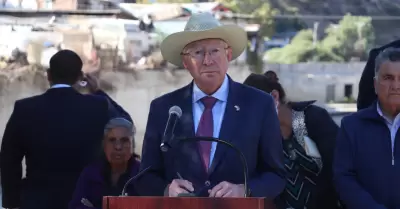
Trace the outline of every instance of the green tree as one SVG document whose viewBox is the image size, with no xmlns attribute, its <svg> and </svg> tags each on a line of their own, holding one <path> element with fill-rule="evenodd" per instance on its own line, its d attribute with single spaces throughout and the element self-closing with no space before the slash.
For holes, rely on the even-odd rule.
<svg viewBox="0 0 400 209">
<path fill-rule="evenodd" d="M 157 3 L 193 3 L 193 1 L 191 0 L 156 0 Z M 137 0 L 137 3 L 146 4 L 148 4 L 152 2 L 149 0 Z"/>
<path fill-rule="evenodd" d="M 323 62 L 341 62 L 348 61 L 353 57 L 360 57 L 361 59 L 365 59 L 370 48 L 372 47 L 374 39 L 373 30 L 371 23 L 371 18 L 365 17 L 355 17 L 347 14 L 339 23 L 340 24 L 330 26 L 326 31 L 326 36 L 321 42 L 313 42 L 313 31 L 309 29 L 300 31 L 291 41 L 291 43 L 282 48 L 268 50 L 264 57 L 270 62 L 292 64 L 302 62 L 322 61 Z"/>
<path fill-rule="evenodd" d="M 316 61 L 342 61 L 342 59 L 333 53 L 322 48 L 317 44 L 313 44 L 313 31 L 309 29 L 307 30 L 302 30 L 292 39 L 291 43 L 282 48 L 278 48 L 272 49 L 267 52 L 265 56 L 269 62 L 278 63 L 289 64 L 293 64 L 301 62 Z"/>
<path fill-rule="evenodd" d="M 261 0 L 245 0 L 247 1 L 239 0 L 222 0 L 221 3 L 235 12 L 241 14 L 248 14 L 254 17 L 251 21 L 257 24 L 260 24 L 260 35 L 265 36 L 271 36 L 274 32 L 274 20 L 273 16 L 277 14 L 278 11 L 272 8 L 269 3 Z"/>
<path fill-rule="evenodd" d="M 270 4 L 264 3 L 260 5 L 262 6 L 256 8 L 253 12 L 254 17 L 258 20 L 257 23 L 260 24 L 260 35 L 263 36 L 270 36 L 275 32 L 274 27 L 275 29 L 273 16 L 277 14 L 279 12 L 270 6 Z"/>
<path fill-rule="evenodd" d="M 373 28 L 370 17 L 366 17 L 352 16 L 350 14 L 346 14 L 337 26 L 331 26 L 327 28 L 326 33 L 327 35 L 325 39 L 321 41 L 321 46 L 327 50 L 329 50 L 335 53 L 344 58 L 345 61 L 349 61 L 353 57 L 358 57 L 363 60 L 367 56 L 369 49 L 373 46 L 375 38 Z"/>
<path fill-rule="evenodd" d="M 250 37 L 255 38 L 258 40 L 258 45 L 263 45 L 263 37 L 272 35 L 274 32 L 274 20 L 273 15 L 277 14 L 277 10 L 273 9 L 270 4 L 262 0 L 248 0 L 244 1 L 240 0 L 222 0 L 221 3 L 235 12 L 241 14 L 249 14 L 254 17 L 250 21 L 250 23 L 260 24 L 259 33 L 251 35 L 257 37 Z M 246 50 L 247 58 L 247 62 L 251 71 L 253 72 L 260 73 L 263 71 L 263 64 L 262 56 L 259 55 L 258 51 L 258 47 L 256 47 L 255 51 L 251 51 L 249 46 Z"/>
</svg>

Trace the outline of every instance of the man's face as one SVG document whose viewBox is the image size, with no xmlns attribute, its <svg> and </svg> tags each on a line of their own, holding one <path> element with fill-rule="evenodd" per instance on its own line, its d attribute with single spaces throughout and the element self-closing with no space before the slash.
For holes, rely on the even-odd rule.
<svg viewBox="0 0 400 209">
<path fill-rule="evenodd" d="M 374 80 L 374 84 L 377 95 L 380 102 L 384 106 L 389 106 L 393 107 L 396 106 L 400 106 L 400 62 L 395 62 L 385 61 L 381 66 L 379 70 L 377 75 Z"/>
<path fill-rule="evenodd" d="M 228 68 L 229 62 L 232 57 L 232 52 L 228 45 L 223 41 L 219 39 L 206 39 L 194 42 L 186 46 L 182 53 L 183 59 L 182 58 L 184 67 L 188 70 L 194 79 L 197 85 L 202 86 L 210 86 L 210 88 L 221 85 L 225 77 Z"/>
</svg>

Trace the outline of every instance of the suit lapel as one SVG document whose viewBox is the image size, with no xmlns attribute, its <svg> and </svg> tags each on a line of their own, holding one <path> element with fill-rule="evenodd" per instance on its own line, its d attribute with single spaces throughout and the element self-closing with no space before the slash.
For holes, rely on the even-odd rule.
<svg viewBox="0 0 400 209">
<path fill-rule="evenodd" d="M 182 135 L 185 137 L 191 137 L 195 136 L 194 129 L 193 111 L 192 108 L 193 107 L 192 100 L 192 91 L 193 87 L 192 83 L 190 84 L 184 88 L 183 95 L 183 99 L 180 105 L 179 105 L 182 109 L 182 115 L 180 121 L 182 131 Z"/>
<path fill-rule="evenodd" d="M 243 106 L 243 104 L 240 99 L 240 93 L 239 84 L 235 82 L 229 77 L 229 93 L 225 111 L 223 119 L 219 136 L 219 139 L 226 141 L 230 143 L 234 140 L 236 131 L 239 127 L 238 128 L 238 123 L 240 120 L 240 116 L 241 112 L 239 108 Z M 226 145 L 218 144 L 209 172 L 211 174 L 221 162 L 225 155 L 227 150 L 232 149 Z"/>
<path fill-rule="evenodd" d="M 193 91 L 193 82 L 184 88 L 183 95 L 183 99 L 180 105 L 183 113 L 180 120 L 181 136 L 179 137 L 194 137 L 195 135 L 194 127 L 192 95 Z M 198 149 L 197 142 L 188 142 L 180 143 L 180 151 L 182 154 L 181 160 L 188 162 L 184 164 L 190 168 L 185 168 L 185 170 L 192 170 L 194 175 L 198 175 L 200 177 L 205 177 L 206 173 L 203 166 L 201 157 Z"/>
</svg>

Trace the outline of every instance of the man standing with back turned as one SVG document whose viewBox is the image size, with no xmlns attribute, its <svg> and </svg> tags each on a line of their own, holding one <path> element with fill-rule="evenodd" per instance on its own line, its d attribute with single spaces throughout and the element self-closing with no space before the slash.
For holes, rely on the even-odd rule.
<svg viewBox="0 0 400 209">
<path fill-rule="evenodd" d="M 2 142 L 0 156 L 1 179 L 3 192 L 3 208 L 34 209 L 66 209 L 70 200 L 80 173 L 86 165 L 96 159 L 101 152 L 101 148 L 104 126 L 113 115 L 118 113 L 105 96 L 83 95 L 71 87 L 83 79 L 82 61 L 77 54 L 69 50 L 63 50 L 56 53 L 50 60 L 50 69 L 46 72 L 51 88 L 43 94 L 15 101 L 14 109 L 6 126 Z M 21 162 L 24 156 L 26 160 L 26 178 L 22 180 L 22 169 Z"/>
<path fill-rule="evenodd" d="M 213 137 L 230 142 L 242 151 L 247 161 L 249 170 L 249 189 L 252 196 L 274 198 L 282 192 L 285 185 L 282 148 L 282 141 L 278 119 L 273 100 L 271 96 L 255 89 L 235 82 L 226 74 L 230 61 L 238 57 L 243 51 L 247 44 L 246 32 L 241 28 L 235 25 L 222 25 L 209 13 L 193 14 L 187 23 L 184 31 L 170 35 L 161 43 L 161 51 L 164 58 L 172 64 L 185 67 L 193 77 L 193 82 L 182 88 L 157 98 L 151 102 L 142 153 L 142 169 L 152 166 L 152 171 L 145 173 L 138 182 L 139 191 L 142 195 L 157 196 L 163 195 L 173 197 L 183 193 L 193 193 L 198 196 L 221 197 L 244 197 L 244 184 L 243 170 L 238 154 L 226 145 L 208 142 L 188 143 L 178 143 L 168 152 L 164 153 L 160 152 L 160 145 L 167 120 L 169 108 L 176 105 L 180 107 L 183 113 L 173 133 L 178 137 L 191 137 L 198 136 Z"/>
</svg>

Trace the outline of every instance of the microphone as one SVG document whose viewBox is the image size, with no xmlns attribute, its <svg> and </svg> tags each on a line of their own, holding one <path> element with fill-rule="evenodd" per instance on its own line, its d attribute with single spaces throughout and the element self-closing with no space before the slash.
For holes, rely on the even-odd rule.
<svg viewBox="0 0 400 209">
<path fill-rule="evenodd" d="M 150 166 L 148 166 L 148 167 L 144 169 L 138 173 L 134 176 L 129 179 L 125 184 L 122 191 L 120 196 L 128 196 L 128 195 L 125 191 L 127 187 L 132 181 L 137 179 L 143 175 L 145 173 L 152 167 Z"/>
<path fill-rule="evenodd" d="M 248 197 L 249 193 L 248 184 L 247 185 L 248 179 L 248 167 L 246 159 L 243 153 L 237 147 L 230 143 L 226 141 L 212 137 L 185 137 L 183 138 L 179 138 L 177 139 L 184 142 L 191 141 L 206 141 L 217 142 L 217 143 L 225 145 L 233 149 L 240 157 L 243 169 L 244 183 L 244 187 L 245 191 L 244 193 L 244 197 Z"/>
<path fill-rule="evenodd" d="M 161 151 L 163 152 L 167 152 L 171 147 L 170 142 L 174 137 L 174 131 L 176 124 L 182 115 L 182 111 L 180 107 L 178 106 L 174 106 L 169 109 L 169 116 L 164 133 L 160 147 Z"/>
</svg>

